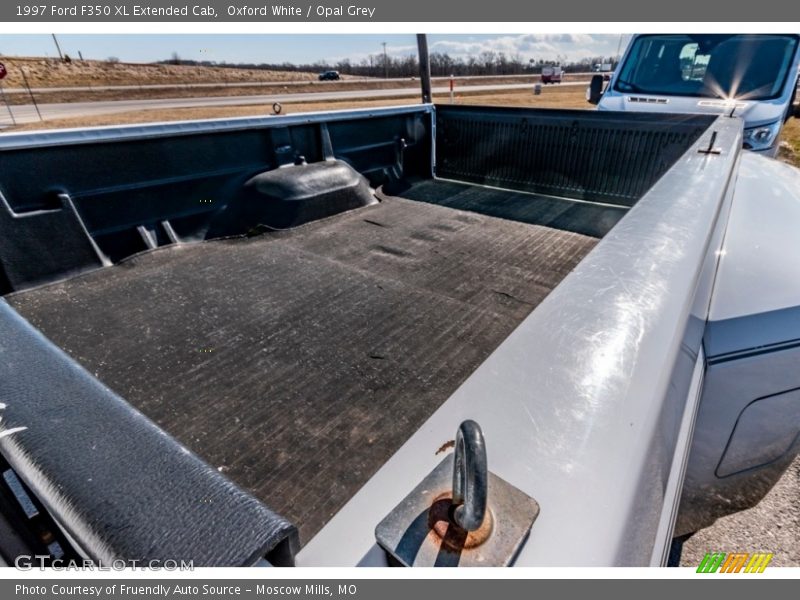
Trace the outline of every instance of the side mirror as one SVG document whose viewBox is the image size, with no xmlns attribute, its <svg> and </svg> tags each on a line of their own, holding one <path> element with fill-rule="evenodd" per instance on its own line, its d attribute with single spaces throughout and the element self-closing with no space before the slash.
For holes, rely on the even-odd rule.
<svg viewBox="0 0 800 600">
<path fill-rule="evenodd" d="M 592 77 L 589 89 L 588 97 L 587 99 L 589 103 L 596 105 L 598 104 L 603 93 L 604 80 L 603 75 L 598 74 Z"/>
</svg>

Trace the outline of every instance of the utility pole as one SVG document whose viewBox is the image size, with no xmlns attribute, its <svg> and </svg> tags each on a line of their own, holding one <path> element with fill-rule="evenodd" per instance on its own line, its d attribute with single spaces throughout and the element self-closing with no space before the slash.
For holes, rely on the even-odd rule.
<svg viewBox="0 0 800 600">
<path fill-rule="evenodd" d="M 387 53 L 386 49 L 387 43 L 382 41 L 384 60 L 384 78 L 388 80 L 388 66 Z"/>
<path fill-rule="evenodd" d="M 27 78 L 25 68 L 19 68 L 23 78 L 24 84 L 28 91 L 33 105 L 36 111 L 40 121 L 44 121 L 40 111 Z"/>
<path fill-rule="evenodd" d="M 420 78 L 422 90 L 422 103 L 430 103 L 432 100 L 432 92 L 429 55 L 426 34 L 417 34 L 419 64 Z"/>
<path fill-rule="evenodd" d="M 51 34 L 56 47 L 60 58 L 63 62 L 63 55 L 57 39 L 55 34 Z"/>
</svg>

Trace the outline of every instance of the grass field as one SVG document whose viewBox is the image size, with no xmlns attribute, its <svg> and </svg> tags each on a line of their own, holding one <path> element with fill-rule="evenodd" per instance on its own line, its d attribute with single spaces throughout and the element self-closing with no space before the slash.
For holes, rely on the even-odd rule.
<svg viewBox="0 0 800 600">
<path fill-rule="evenodd" d="M 102 89 L 65 91 L 61 90 L 47 91 L 36 90 L 35 95 L 38 104 L 55 103 L 130 100 L 145 100 L 171 98 L 222 97 L 296 93 L 333 92 L 337 91 L 405 89 L 419 85 L 413 81 L 406 79 L 386 80 L 346 79 L 338 81 L 320 81 L 316 79 L 310 80 L 271 82 L 249 81 L 244 85 L 240 82 L 227 85 L 216 82 L 213 86 L 204 82 L 202 87 L 174 87 L 155 89 L 143 87 L 132 89 Z M 513 83 L 532 83 L 533 78 L 475 78 L 455 81 L 458 88 L 467 87 L 471 85 Z M 30 96 L 26 93 L 7 93 L 6 98 L 12 105 L 31 104 Z M 447 85 L 443 82 L 434 82 L 434 85 Z"/>
<path fill-rule="evenodd" d="M 261 94 L 296 93 L 360 89 L 397 89 L 416 85 L 408 78 L 388 80 L 342 75 L 342 80 L 319 82 L 317 72 L 298 72 L 181 65 L 127 63 L 93 60 L 64 62 L 53 58 L 0 57 L 8 72 L 8 77 L 2 81 L 5 90 L 17 93 L 6 93 L 6 100 L 13 105 L 31 104 L 30 96 L 24 90 L 23 70 L 39 104 L 52 103 L 223 96 L 241 96 Z M 517 83 L 538 81 L 538 75 L 531 74 L 526 76 L 458 77 L 454 80 L 458 88 L 487 83 Z M 587 74 L 564 74 L 564 81 L 586 80 Z M 434 85 L 446 85 L 447 78 L 434 78 Z M 108 86 L 125 86 L 125 89 L 102 89 Z M 147 86 L 169 86 L 158 89 Z M 79 88 L 67 91 L 64 87 Z"/>
<path fill-rule="evenodd" d="M 24 68 L 29 84 L 35 88 L 74 86 L 181 84 L 216 82 L 299 81 L 317 80 L 317 74 L 308 72 L 293 72 L 197 66 L 128 63 L 92 60 L 78 60 L 75 56 L 69 64 L 54 58 L 34 57 L 0 57 L 8 72 L 8 76 L 3 82 L 7 88 L 23 87 L 22 72 Z"/>
<path fill-rule="evenodd" d="M 24 83 L 22 73 L 24 69 L 29 84 L 35 88 L 167 85 L 208 84 L 219 84 L 221 88 L 227 84 L 258 84 L 262 82 L 318 82 L 318 72 L 300 72 L 222 67 L 179 65 L 92 60 L 79 60 L 75 57 L 68 63 L 51 57 L 10 57 L 0 55 L 0 60 L 6 67 L 9 76 L 2 83 L 8 88 L 22 88 Z M 492 80 L 498 83 L 523 80 L 527 77 L 538 80 L 538 75 L 526 76 L 493 76 Z M 374 81 L 373 78 L 341 74 L 342 81 Z M 583 80 L 588 77 L 584 74 L 566 73 L 563 81 Z M 480 78 L 457 78 L 458 85 L 468 85 L 471 80 Z M 330 85 L 336 82 L 323 82 Z"/>
<path fill-rule="evenodd" d="M 145 110 L 113 114 L 50 120 L 26 124 L 4 130 L 9 131 L 96 126 L 135 123 L 267 115 L 272 113 L 272 103 L 260 105 Z M 591 106 L 585 102 L 583 89 L 578 87 L 549 87 L 544 89 L 542 95 L 536 96 L 530 91 L 524 90 L 505 92 L 477 93 L 461 92 L 455 98 L 457 104 L 472 104 L 545 108 L 587 108 Z M 411 97 L 357 100 L 293 102 L 283 104 L 282 114 L 330 110 L 338 110 L 409 104 L 418 102 Z M 434 95 L 434 102 L 449 103 L 449 95 Z"/>
<path fill-rule="evenodd" d="M 785 126 L 781 136 L 781 146 L 779 150 L 779 157 L 787 162 L 796 166 L 800 167 L 800 119 L 794 118 L 789 120 Z"/>
</svg>

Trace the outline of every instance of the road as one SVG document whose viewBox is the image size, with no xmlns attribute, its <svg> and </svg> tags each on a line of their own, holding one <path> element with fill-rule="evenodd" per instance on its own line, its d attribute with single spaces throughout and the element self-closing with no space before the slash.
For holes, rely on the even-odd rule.
<svg viewBox="0 0 800 600">
<path fill-rule="evenodd" d="M 680 566 L 697 568 L 706 552 L 767 552 L 775 554 L 770 566 L 800 566 L 800 472 L 800 457 L 798 457 L 777 484 L 756 507 L 720 519 L 712 526 L 698 532 L 684 543 Z"/>
<path fill-rule="evenodd" d="M 416 86 L 402 89 L 370 90 L 351 90 L 327 92 L 288 93 L 260 95 L 127 100 L 42 104 L 38 105 L 42 118 L 46 120 L 119 113 L 152 109 L 168 109 L 202 107 L 262 105 L 275 103 L 308 102 L 406 97 L 412 98 L 420 96 L 420 88 Z M 531 89 L 533 84 L 529 83 L 471 85 L 455 89 L 456 93 L 467 91 L 471 93 Z M 34 122 L 40 119 L 33 104 L 11 106 L 16 123 Z M 0 104 L 0 125 L 10 125 L 10 120 L 7 110 Z M 432 92 L 436 94 L 445 94 L 449 92 L 449 86 L 435 86 Z M 588 82 L 563 82 L 560 86 L 587 86 Z"/>
<path fill-rule="evenodd" d="M 321 82 L 314 80 L 284 81 L 265 81 L 227 82 L 224 78 L 217 82 L 119 85 L 46 87 L 31 87 L 32 93 L 75 92 L 86 92 L 140 90 L 189 89 L 197 89 L 227 87 L 234 87 L 303 86 L 310 84 L 324 85 L 328 82 Z M 363 82 L 378 83 L 405 81 L 410 82 L 417 81 L 417 78 L 410 77 L 404 78 L 389 78 L 350 77 L 336 81 L 338 84 L 359 84 Z M 533 82 L 539 79 L 539 74 L 526 74 L 522 75 L 496 75 L 462 76 L 455 77 L 458 81 L 479 79 L 483 80 L 502 79 L 525 79 Z M 6 87 L 3 91 L 7 94 L 29 94 L 28 89 L 20 87 L 12 88 Z M 593 73 L 569 73 L 564 76 L 575 77 L 579 76 L 590 77 Z M 450 77 L 432 77 L 433 81 L 447 82 Z"/>
</svg>

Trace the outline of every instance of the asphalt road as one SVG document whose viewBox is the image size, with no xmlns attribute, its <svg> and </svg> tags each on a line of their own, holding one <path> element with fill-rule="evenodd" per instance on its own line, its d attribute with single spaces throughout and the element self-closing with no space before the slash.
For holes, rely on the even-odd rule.
<svg viewBox="0 0 800 600">
<path fill-rule="evenodd" d="M 404 97 L 414 98 L 420 96 L 420 88 L 416 86 L 410 88 L 378 90 L 352 90 L 325 92 L 289 93 L 261 95 L 125 100 L 90 102 L 39 104 L 39 110 L 45 120 L 119 113 L 141 110 L 156 109 L 169 109 L 195 107 L 241 106 L 296 102 L 347 100 L 359 100 Z M 462 87 L 455 91 L 484 92 L 532 89 L 533 83 L 528 83 L 474 85 Z M 30 104 L 10 107 L 18 124 L 37 121 L 39 117 L 34 106 Z M 0 104 L 0 126 L 11 124 L 6 108 Z M 434 86 L 433 93 L 444 94 L 449 92 L 449 86 Z M 586 86 L 588 82 L 563 82 L 560 86 Z"/>
<path fill-rule="evenodd" d="M 283 86 L 303 86 L 313 83 L 321 86 L 327 83 L 312 80 L 286 81 L 262 81 L 228 82 L 223 79 L 217 82 L 205 83 L 187 83 L 116 85 L 88 86 L 36 87 L 32 88 L 33 93 L 62 92 L 122 91 L 127 90 L 157 90 L 170 89 L 236 87 Z M 410 82 L 418 81 L 418 78 L 409 77 L 403 78 L 389 78 L 349 77 L 344 79 L 337 80 L 337 84 L 359 84 L 363 82 L 375 83 L 405 81 Z M 455 77 L 458 81 L 478 79 L 486 80 L 499 79 L 524 79 L 534 82 L 539 80 L 539 74 L 526 74 L 522 75 L 495 75 L 461 76 Z M 4 92 L 8 94 L 26 94 L 30 92 L 25 88 L 11 88 L 5 87 Z M 581 76 L 590 77 L 593 73 L 567 73 L 571 77 Z M 449 77 L 433 77 L 432 81 L 448 81 Z"/>
<path fill-rule="evenodd" d="M 720 519 L 712 526 L 696 533 L 684 543 L 680 566 L 697 567 L 707 552 L 770 552 L 774 554 L 770 566 L 800 566 L 800 481 L 800 457 L 798 457 L 776 485 L 756 507 Z"/>
</svg>

